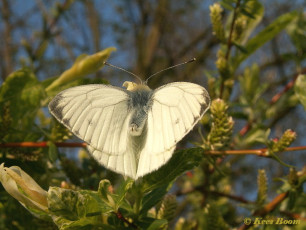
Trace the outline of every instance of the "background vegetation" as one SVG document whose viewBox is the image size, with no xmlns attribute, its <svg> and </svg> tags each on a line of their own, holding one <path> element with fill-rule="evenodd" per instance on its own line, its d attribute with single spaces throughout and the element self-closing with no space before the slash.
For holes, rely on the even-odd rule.
<svg viewBox="0 0 306 230">
<path fill-rule="evenodd" d="M 1 0 L 1 36 L 0 51 L 2 59 L 0 66 L 0 163 L 5 162 L 5 167 L 18 166 L 35 180 L 44 190 L 48 191 L 46 210 L 28 204 L 24 205 L 32 214 L 23 207 L 1 187 L 0 192 L 0 229 L 204 229 L 285 229 L 305 229 L 305 158 L 306 56 L 306 22 L 304 1 L 293 1 L 225 0 L 221 1 L 181 0 L 140 1 L 136 0 L 98 1 L 75 0 L 57 1 L 15 1 Z M 174 81 L 190 81 L 205 86 L 214 100 L 210 110 L 203 118 L 198 127 L 179 144 L 178 150 L 166 166 L 135 183 L 102 167 L 89 156 L 84 148 L 73 148 L 84 145 L 51 117 L 46 106 L 53 96 L 62 90 L 77 85 L 95 83 L 121 85 L 124 80 L 136 80 L 125 73 L 105 67 L 101 71 L 103 60 L 125 68 L 145 79 L 150 74 L 194 57 L 198 60 L 187 65 L 170 70 L 151 79 L 148 85 L 152 88 Z M 300 220 L 299 224 L 265 225 L 252 225 L 257 216 L 266 220 Z M 19 184 L 17 188 L 31 200 L 31 195 Z M 252 224 L 244 224 L 245 217 L 251 218 Z M 112 47 L 117 47 L 117 52 L 112 53 Z M 2 184 L 5 171 L 1 170 Z M 15 168 L 19 175 L 24 175 L 20 170 Z"/>
</svg>

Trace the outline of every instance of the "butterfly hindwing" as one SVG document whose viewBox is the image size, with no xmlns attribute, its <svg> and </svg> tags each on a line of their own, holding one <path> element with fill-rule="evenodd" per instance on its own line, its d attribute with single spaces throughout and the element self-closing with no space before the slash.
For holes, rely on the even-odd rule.
<svg viewBox="0 0 306 230">
<path fill-rule="evenodd" d="M 128 177 L 135 178 L 136 176 L 136 161 L 135 156 L 133 151 L 127 151 L 123 154 L 114 155 L 112 154 L 108 154 L 104 152 L 102 152 L 96 149 L 91 146 L 87 147 L 89 151 L 94 157 L 97 161 L 109 169 L 110 169 L 114 171 L 123 175 L 130 176 Z"/>
<path fill-rule="evenodd" d="M 140 155 L 140 157 L 137 172 L 137 177 L 142 176 L 158 168 L 167 162 L 171 157 L 176 145 L 194 126 L 201 118 L 210 106 L 210 98 L 206 90 L 202 87 L 196 84 L 184 82 L 175 82 L 163 86 L 155 90 L 151 99 L 152 101 L 152 107 L 148 113 L 147 126 L 147 136 L 146 143 Z"/>
</svg>

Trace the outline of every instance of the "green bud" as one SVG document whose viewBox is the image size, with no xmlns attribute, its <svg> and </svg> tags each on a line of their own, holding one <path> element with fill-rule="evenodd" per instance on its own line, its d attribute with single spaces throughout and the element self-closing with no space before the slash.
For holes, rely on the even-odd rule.
<svg viewBox="0 0 306 230">
<path fill-rule="evenodd" d="M 234 28 L 232 38 L 233 41 L 238 41 L 243 33 L 247 24 L 247 21 L 245 16 L 242 16 L 236 19 Z"/>
<path fill-rule="evenodd" d="M 212 124 L 211 129 L 203 146 L 206 149 L 212 149 L 219 150 L 224 148 L 228 146 L 230 142 L 231 139 L 234 122 L 232 118 L 233 117 L 228 116 L 227 111 L 228 107 L 227 105 L 223 100 L 219 99 L 216 99 L 212 101 L 212 102 L 210 110 L 212 119 Z"/>
<path fill-rule="evenodd" d="M 40 187 L 31 177 L 20 168 L 16 166 L 8 167 L 10 168 L 4 167 L 4 162 L 0 166 L 0 181 L 7 192 L 21 203 L 23 206 L 32 211 L 33 211 L 48 213 L 47 192 Z"/>
<path fill-rule="evenodd" d="M 207 205 L 204 210 L 206 221 L 207 219 L 207 225 L 205 229 L 211 230 L 220 229 L 229 229 L 229 227 L 228 225 L 223 218 L 219 211 L 217 206 L 213 203 Z"/>
<path fill-rule="evenodd" d="M 72 67 L 67 70 L 60 75 L 54 82 L 46 88 L 47 92 L 61 85 L 75 80 L 83 77 L 89 74 L 97 72 L 98 70 L 104 66 L 104 62 L 108 59 L 110 55 L 115 49 L 114 47 L 110 47 L 108 48 L 103 50 L 99 52 L 92 55 L 88 55 L 84 54 L 79 56 L 76 60 Z"/>
<path fill-rule="evenodd" d="M 293 131 L 289 129 L 290 130 L 286 130 L 285 132 L 279 140 L 274 139 L 272 142 L 271 147 L 269 149 L 269 154 L 278 153 L 283 151 L 288 147 L 290 146 L 292 142 L 296 139 L 296 133 Z"/>
<path fill-rule="evenodd" d="M 260 205 L 264 204 L 266 200 L 267 196 L 267 178 L 266 173 L 264 169 L 259 169 L 258 171 L 257 182 L 258 186 L 257 203 Z"/>
<path fill-rule="evenodd" d="M 210 7 L 210 16 L 213 28 L 213 33 L 221 42 L 225 42 L 225 35 L 224 28 L 222 22 L 222 14 L 223 10 L 220 5 L 221 4 L 216 3 L 211 6 Z"/>
<path fill-rule="evenodd" d="M 219 50 L 217 54 L 217 57 L 216 66 L 220 74 L 224 79 L 229 78 L 227 77 L 231 74 L 230 73 L 228 65 L 228 62 L 225 57 L 225 55 L 222 50 Z"/>
</svg>

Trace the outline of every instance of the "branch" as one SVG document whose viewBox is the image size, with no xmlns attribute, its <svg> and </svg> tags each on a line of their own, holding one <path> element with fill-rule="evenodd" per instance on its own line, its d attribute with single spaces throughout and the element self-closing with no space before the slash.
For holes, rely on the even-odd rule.
<svg viewBox="0 0 306 230">
<path fill-rule="evenodd" d="M 66 0 L 65 2 L 60 5 L 58 5 L 58 10 L 60 10 L 60 14 L 59 12 L 51 21 L 47 27 L 43 32 L 43 37 L 36 49 L 32 50 L 32 52 L 30 55 L 32 59 L 33 60 L 37 59 L 38 55 L 39 57 L 39 52 L 44 45 L 47 39 L 48 40 L 52 35 L 52 31 L 53 29 L 56 25 L 60 18 L 63 14 L 63 12 L 67 10 L 70 6 L 71 5 L 71 1 L 70 0 Z"/>
<path fill-rule="evenodd" d="M 205 193 L 214 195 L 219 196 L 226 197 L 232 200 L 234 200 L 243 203 L 247 204 L 256 203 L 252 201 L 250 201 L 241 196 L 238 196 L 230 194 L 217 191 L 213 191 L 207 190 L 204 189 L 205 186 L 201 185 L 202 186 L 198 186 L 185 191 L 180 191 L 175 192 L 175 195 L 178 196 L 185 195 L 196 191 L 200 191 Z"/>
<path fill-rule="evenodd" d="M 294 86 L 296 80 L 300 73 L 297 74 L 296 73 L 292 80 L 288 83 L 286 85 L 280 92 L 273 96 L 270 102 L 270 105 L 274 104 L 280 99 L 283 94 L 284 94 Z M 304 72 L 306 72 L 306 67 L 303 72 L 302 70 L 302 74 Z"/>
<path fill-rule="evenodd" d="M 273 211 L 276 207 L 278 205 L 289 195 L 289 191 L 282 193 L 275 197 L 271 202 L 266 205 L 261 209 L 254 212 L 253 216 L 264 216 Z"/>
<path fill-rule="evenodd" d="M 1 14 L 2 12 L 2 18 L 4 22 L 4 32 L 2 36 L 3 46 L 3 57 L 2 57 L 4 62 L 2 75 L 3 81 L 13 70 L 13 60 L 12 56 L 13 52 L 12 41 L 12 26 L 10 20 L 11 12 L 10 5 L 9 1 L 5 0 L 3 0 L 2 3 Z"/>
<path fill-rule="evenodd" d="M 6 143 L 0 144 L 0 148 L 7 148 L 20 147 L 29 148 L 27 147 L 42 148 L 49 147 L 48 142 L 18 142 L 16 143 Z M 85 147 L 88 145 L 85 143 L 67 143 L 59 142 L 61 143 L 55 142 L 57 143 L 53 143 L 58 147 L 67 147 L 74 148 L 81 147 Z"/>
<path fill-rule="evenodd" d="M 254 212 L 253 216 L 260 216 L 262 217 L 273 211 L 281 202 L 285 200 L 289 194 L 288 190 L 287 192 L 282 193 L 280 194 L 276 197 L 269 203 L 266 205 L 261 209 Z M 250 223 L 249 225 L 244 224 L 237 229 L 239 230 L 244 230 L 250 228 L 253 224 L 254 223 Z"/>
<path fill-rule="evenodd" d="M 118 219 L 123 221 L 125 223 L 130 227 L 134 229 L 140 229 L 132 222 L 131 222 L 123 216 L 121 212 L 119 210 L 116 212 L 113 213 L 117 216 Z"/>
<path fill-rule="evenodd" d="M 268 150 L 268 148 L 262 148 L 260 149 L 256 149 L 238 150 L 227 150 L 221 151 L 223 150 L 211 150 L 205 151 L 205 154 L 216 155 L 255 155 L 265 157 L 269 157 Z M 284 152 L 306 150 L 306 146 L 299 146 L 295 147 L 289 147 L 284 149 Z"/>
<path fill-rule="evenodd" d="M 231 24 L 229 36 L 227 42 L 227 50 L 225 55 L 225 59 L 228 61 L 230 53 L 232 46 L 232 37 L 234 30 L 235 23 L 238 12 L 238 10 L 240 6 L 240 0 L 238 0 L 236 5 L 234 9 L 233 18 Z M 225 78 L 221 77 L 220 95 L 220 98 L 222 98 L 224 87 L 224 79 Z"/>
<path fill-rule="evenodd" d="M 205 150 L 205 154 L 212 155 L 255 155 L 265 157 L 269 157 L 268 152 L 268 148 L 262 148 L 260 149 L 256 149 L 234 150 Z M 0 143 L 0 148 L 5 148 L 22 147 L 26 148 L 29 147 L 40 148 L 49 147 L 48 142 L 14 142 L 10 143 Z M 85 142 L 81 143 L 72 142 L 68 143 L 60 142 L 55 142 L 54 144 L 58 147 L 64 147 L 73 148 L 82 147 L 86 147 L 87 145 Z M 285 148 L 283 152 L 296 151 L 306 150 L 306 146 L 297 146 L 295 147 L 291 147 Z"/>
<path fill-rule="evenodd" d="M 293 213 L 286 211 L 280 211 L 280 213 L 289 217 L 293 219 L 301 220 L 306 221 L 306 217 L 305 217 L 298 213 Z"/>
</svg>

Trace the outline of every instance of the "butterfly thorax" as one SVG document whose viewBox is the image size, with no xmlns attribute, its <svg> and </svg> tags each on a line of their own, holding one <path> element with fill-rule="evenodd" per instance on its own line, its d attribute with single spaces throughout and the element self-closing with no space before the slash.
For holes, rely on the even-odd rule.
<svg viewBox="0 0 306 230">
<path fill-rule="evenodd" d="M 123 84 L 123 87 L 127 88 L 128 91 L 136 91 L 140 90 L 151 91 L 151 89 L 145 84 L 138 84 L 133 82 L 127 81 L 126 80 Z"/>
</svg>

